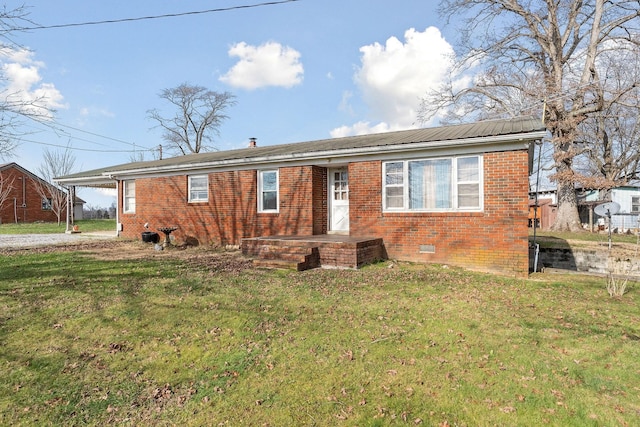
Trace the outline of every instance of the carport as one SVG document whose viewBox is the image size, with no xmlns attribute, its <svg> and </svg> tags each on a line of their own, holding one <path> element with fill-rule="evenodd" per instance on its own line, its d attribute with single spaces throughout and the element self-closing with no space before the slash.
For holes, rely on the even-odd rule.
<svg viewBox="0 0 640 427">
<path fill-rule="evenodd" d="M 72 174 L 64 177 L 58 177 L 54 178 L 54 182 L 63 187 L 67 190 L 66 229 L 66 233 L 73 233 L 73 225 L 75 220 L 73 215 L 73 199 L 75 201 L 76 187 L 99 188 L 118 189 L 118 181 L 111 175 L 96 174 L 94 169 L 91 174 L 81 173 Z M 120 223 L 118 216 L 118 209 L 116 209 L 116 224 Z M 116 228 L 116 236 L 120 230 Z M 119 204 L 118 199 L 115 203 Z"/>
</svg>

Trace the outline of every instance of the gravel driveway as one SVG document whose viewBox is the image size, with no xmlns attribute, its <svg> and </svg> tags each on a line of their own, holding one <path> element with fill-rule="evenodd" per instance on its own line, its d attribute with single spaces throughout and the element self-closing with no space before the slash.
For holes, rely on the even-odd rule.
<svg viewBox="0 0 640 427">
<path fill-rule="evenodd" d="M 92 233 L 80 233 L 68 234 L 64 233 L 56 234 L 31 234 L 9 235 L 0 235 L 0 248 L 14 248 L 37 247 L 70 243 L 79 243 L 91 240 L 99 240 L 112 239 L 116 237 L 115 232 L 96 232 Z"/>
</svg>

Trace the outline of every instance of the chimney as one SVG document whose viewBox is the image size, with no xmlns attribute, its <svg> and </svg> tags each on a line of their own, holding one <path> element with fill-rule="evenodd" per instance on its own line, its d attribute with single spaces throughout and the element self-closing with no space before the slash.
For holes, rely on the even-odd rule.
<svg viewBox="0 0 640 427">
<path fill-rule="evenodd" d="M 251 138 L 249 138 L 249 148 L 255 148 L 257 145 L 257 138 L 253 137 Z"/>
</svg>

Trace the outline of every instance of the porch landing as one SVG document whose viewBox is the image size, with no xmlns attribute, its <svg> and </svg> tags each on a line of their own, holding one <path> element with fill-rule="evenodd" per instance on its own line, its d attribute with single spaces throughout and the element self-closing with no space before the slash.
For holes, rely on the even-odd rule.
<svg viewBox="0 0 640 427">
<path fill-rule="evenodd" d="M 291 268 L 300 271 L 318 267 L 329 268 L 345 268 L 356 269 L 366 264 L 386 258 L 386 254 L 382 238 L 368 237 L 357 237 L 333 234 L 325 235 L 289 236 L 273 236 L 242 239 L 241 246 L 243 255 L 254 258 L 254 265 L 275 268 Z"/>
</svg>

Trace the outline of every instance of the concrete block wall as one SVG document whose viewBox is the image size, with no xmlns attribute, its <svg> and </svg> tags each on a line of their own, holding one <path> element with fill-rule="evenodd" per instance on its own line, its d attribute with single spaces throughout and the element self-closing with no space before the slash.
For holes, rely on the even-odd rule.
<svg viewBox="0 0 640 427">
<path fill-rule="evenodd" d="M 604 248 L 598 249 L 572 248 L 540 248 L 538 255 L 537 271 L 544 271 L 545 268 L 549 268 L 581 272 L 595 273 L 604 275 L 613 274 L 636 277 L 640 277 L 640 259 L 634 255 L 628 253 L 620 252 L 615 249 L 611 252 Z M 530 266 L 532 272 L 534 268 L 535 252 L 531 248 L 530 253 Z"/>
</svg>

